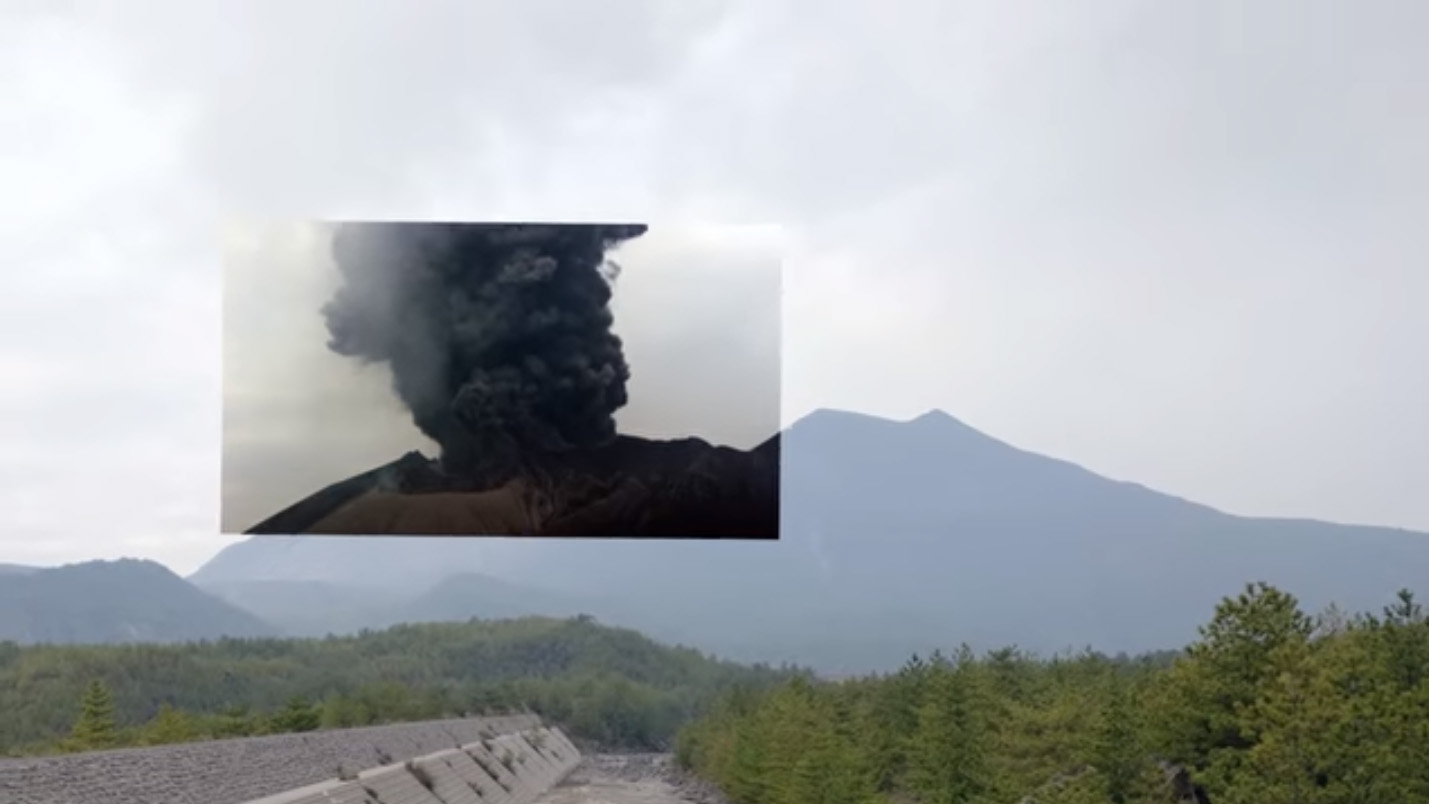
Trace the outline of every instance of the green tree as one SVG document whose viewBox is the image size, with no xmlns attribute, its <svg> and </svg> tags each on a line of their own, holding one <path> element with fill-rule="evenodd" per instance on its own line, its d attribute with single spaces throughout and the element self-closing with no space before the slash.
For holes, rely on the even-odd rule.
<svg viewBox="0 0 1429 804">
<path fill-rule="evenodd" d="M 926 804 L 963 804 L 980 800 L 991 788 L 986 754 L 988 729 L 971 661 L 964 656 L 951 665 L 943 661 L 936 661 L 929 678 L 926 698 L 919 710 L 918 725 L 913 735 L 911 784 Z"/>
<path fill-rule="evenodd" d="M 1043 659 L 1004 649 L 977 660 L 964 648 L 950 659 L 939 653 L 887 676 L 828 683 L 799 679 L 771 693 L 728 701 L 687 729 L 681 758 L 743 804 L 817 804 L 822 802 L 915 801 L 925 804 L 1022 801 L 1043 804 L 1154 804 L 1188 800 L 1202 786 L 1216 804 L 1401 804 L 1429 800 L 1429 653 L 1422 654 L 1427 617 L 1407 592 L 1380 617 L 1348 616 L 1333 609 L 1314 621 L 1304 616 L 1293 597 L 1266 584 L 1251 584 L 1240 595 L 1223 600 L 1184 656 L 1107 657 L 1088 651 Z"/>
<path fill-rule="evenodd" d="M 1132 709 L 1131 694 L 1126 684 L 1113 677 L 1104 693 L 1105 701 L 1093 740 L 1092 765 L 1099 772 L 1096 781 L 1101 784 L 1100 794 L 1111 804 L 1127 804 L 1138 791 L 1138 782 L 1144 774 L 1144 755 Z M 1091 780 L 1082 785 L 1092 785 Z"/>
<path fill-rule="evenodd" d="M 115 705 L 111 691 L 102 681 L 93 680 L 86 689 L 82 700 L 80 715 L 73 728 L 71 738 L 82 751 L 112 747 L 118 742 Z"/>
<path fill-rule="evenodd" d="M 270 721 L 272 730 L 281 733 L 315 731 L 321 726 L 321 713 L 319 708 L 311 704 L 303 696 L 293 696 L 282 709 L 274 714 Z"/>
<path fill-rule="evenodd" d="M 1254 744 L 1249 750 L 1247 767 L 1232 786 L 1238 798 L 1274 804 L 1329 804 L 1324 788 L 1328 759 L 1322 736 L 1333 727 L 1335 716 L 1335 694 L 1328 677 L 1318 665 L 1308 643 L 1288 642 L 1276 650 L 1270 664 L 1272 675 L 1264 685 L 1256 701 L 1241 712 L 1242 729 L 1253 736 Z"/>
<path fill-rule="evenodd" d="M 809 700 L 810 716 L 807 722 L 803 755 L 796 761 L 795 772 L 798 783 L 788 801 L 812 804 L 864 804 L 872 800 L 877 792 L 868 758 L 857 743 L 852 727 L 851 686 L 819 688 Z"/>
<path fill-rule="evenodd" d="M 247 706 L 240 704 L 233 704 L 221 708 L 210 720 L 209 730 L 215 738 L 226 738 L 251 736 L 259 732 L 259 718 L 252 713 Z"/>
<path fill-rule="evenodd" d="M 1242 714 L 1256 703 L 1267 684 L 1279 676 L 1273 659 L 1279 651 L 1308 641 L 1316 623 L 1302 612 L 1295 597 L 1263 582 L 1248 585 L 1240 595 L 1220 601 L 1210 622 L 1200 629 L 1200 637 L 1160 680 L 1152 700 L 1157 709 L 1154 745 L 1167 757 L 1202 772 L 1213 799 L 1227 788 L 1256 741 L 1255 730 Z"/>
<path fill-rule="evenodd" d="M 144 723 L 154 717 L 153 702 L 166 701 L 191 716 L 200 733 L 217 737 L 244 736 L 272 731 L 272 717 L 294 695 L 324 691 L 323 723 L 332 727 L 431 718 L 464 710 L 496 713 L 527 707 L 568 728 L 587 691 L 579 684 L 587 678 L 623 678 L 631 687 L 610 697 L 643 711 L 625 711 L 629 727 L 619 729 L 624 748 L 664 750 L 681 724 L 702 712 L 736 682 L 766 688 L 783 682 L 793 671 L 719 661 L 689 649 L 664 646 L 632 631 L 549 618 L 408 625 L 353 636 L 318 639 L 219 640 L 215 642 L 165 645 L 0 645 L 0 753 L 30 753 L 80 747 L 72 741 L 58 744 L 73 730 L 76 706 L 92 676 L 104 678 L 113 688 L 118 723 Z"/>
<path fill-rule="evenodd" d="M 1429 699 L 1423 682 L 1411 690 L 1404 687 L 1403 667 L 1398 665 L 1392 645 L 1384 640 L 1379 626 L 1370 621 L 1336 639 L 1319 642 L 1314 667 L 1328 688 L 1325 705 L 1333 709 L 1325 725 L 1314 732 L 1314 741 L 1325 757 L 1324 781 L 1329 801 L 1351 801 L 1372 804 L 1429 799 Z"/>
<path fill-rule="evenodd" d="M 199 736 L 196 726 L 192 718 L 181 710 L 177 709 L 166 703 L 161 706 L 155 717 L 144 729 L 142 738 L 144 742 L 150 745 L 159 745 L 186 742 L 194 739 Z"/>
<path fill-rule="evenodd" d="M 1398 593 L 1396 603 L 1383 610 L 1383 619 L 1377 621 L 1379 635 L 1384 643 L 1385 659 L 1394 680 L 1400 690 L 1407 691 L 1417 688 L 1429 674 L 1429 621 L 1421 604 L 1416 601 L 1412 591 L 1405 589 Z"/>
<path fill-rule="evenodd" d="M 322 705 L 321 724 L 323 728 L 347 728 L 371 725 L 376 722 L 376 718 L 363 702 L 354 697 L 339 694 L 330 696 Z"/>
</svg>

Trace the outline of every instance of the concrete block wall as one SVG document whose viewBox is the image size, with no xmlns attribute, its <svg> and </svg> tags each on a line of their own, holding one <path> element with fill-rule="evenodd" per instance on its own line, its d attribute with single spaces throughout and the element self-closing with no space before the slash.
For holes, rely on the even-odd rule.
<svg viewBox="0 0 1429 804">
<path fill-rule="evenodd" d="M 472 804 L 459 796 L 453 776 L 480 788 L 480 804 L 526 804 L 563 779 L 580 759 L 577 751 L 559 730 L 546 728 L 535 715 L 467 718 L 86 753 L 0 762 L 0 804 L 165 804 L 169 802 L 307 804 L 385 804 L 409 800 L 426 804 Z M 400 777 L 404 774 L 421 783 L 405 765 L 410 759 L 415 766 L 441 762 L 452 771 L 436 767 L 440 788 L 415 790 Z M 513 756 L 509 770 L 501 760 L 507 751 Z"/>
<path fill-rule="evenodd" d="M 503 733 L 485 730 L 479 738 L 467 744 L 361 772 L 354 781 L 337 779 L 250 801 L 243 804 L 530 804 L 565 779 L 581 760 L 579 751 L 560 730 L 529 720 L 504 723 L 513 730 Z"/>
</svg>

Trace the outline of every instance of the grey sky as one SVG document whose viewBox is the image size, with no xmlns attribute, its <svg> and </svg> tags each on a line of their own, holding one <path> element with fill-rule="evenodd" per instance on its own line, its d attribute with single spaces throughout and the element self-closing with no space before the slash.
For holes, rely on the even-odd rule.
<svg viewBox="0 0 1429 804">
<path fill-rule="evenodd" d="M 45 562 L 142 553 L 187 572 L 217 549 L 220 414 L 218 222 L 228 213 L 281 217 L 607 218 L 777 223 L 785 227 L 784 418 L 826 405 L 902 417 L 938 406 L 1009 442 L 1240 513 L 1293 515 L 1429 528 L 1429 422 L 1428 299 L 1429 55 L 1421 48 L 1429 7 L 1416 0 L 1208 0 L 1192 3 L 1119 0 L 627 2 L 172 2 L 57 12 L 40 3 L 8 3 L 0 14 L 0 259 L 0 560 Z"/>
<path fill-rule="evenodd" d="M 318 489 L 418 449 L 433 457 L 439 449 L 418 431 L 390 387 L 391 375 L 387 365 L 365 365 L 327 350 L 328 335 L 320 311 L 340 280 L 329 253 L 329 226 L 310 222 L 233 222 L 225 228 L 223 369 L 224 375 L 222 531 L 237 534 Z M 699 436 L 714 443 L 750 448 L 775 434 L 780 426 L 780 236 L 776 227 L 654 225 L 646 235 L 623 244 L 608 255 L 622 267 L 611 306 L 631 370 L 630 403 L 616 414 L 622 432 L 656 438 Z"/>
</svg>

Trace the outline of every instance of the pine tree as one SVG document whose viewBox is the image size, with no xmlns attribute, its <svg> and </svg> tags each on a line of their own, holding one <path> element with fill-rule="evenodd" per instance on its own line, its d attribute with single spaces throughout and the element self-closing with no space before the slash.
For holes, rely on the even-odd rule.
<svg viewBox="0 0 1429 804">
<path fill-rule="evenodd" d="M 1314 622 L 1301 611 L 1294 597 L 1263 582 L 1248 585 L 1240 596 L 1225 599 L 1218 605 L 1212 621 L 1201 629 L 1201 639 L 1187 651 L 1197 670 L 1186 677 L 1198 688 L 1192 690 L 1193 704 L 1204 713 L 1206 730 L 1195 760 L 1199 763 L 1208 762 L 1211 754 L 1220 754 L 1219 759 L 1234 763 L 1242 752 L 1254 745 L 1254 736 L 1241 720 L 1241 711 L 1255 703 L 1263 687 L 1277 675 L 1272 657 L 1288 645 L 1306 642 L 1314 629 Z"/>
<path fill-rule="evenodd" d="M 986 736 L 987 732 L 970 663 L 963 661 L 950 665 L 936 657 L 929 679 L 928 697 L 919 711 L 919 722 L 913 738 L 913 765 L 910 782 L 922 800 L 928 804 L 964 804 L 978 800 L 989 788 Z"/>
<path fill-rule="evenodd" d="M 1385 644 L 1387 661 L 1400 690 L 1409 691 L 1419 686 L 1429 674 L 1429 619 L 1411 591 L 1405 589 L 1398 593 L 1396 603 L 1384 609 L 1384 617 L 1380 624 L 1379 632 Z"/>
<path fill-rule="evenodd" d="M 768 743 L 768 717 L 753 715 L 743 720 L 743 725 L 732 728 L 728 740 L 733 743 L 729 753 L 725 787 L 736 800 L 754 803 L 769 801 L 769 791 L 773 775 L 769 768 L 766 751 Z"/>
<path fill-rule="evenodd" d="M 1321 645 L 1316 667 L 1333 687 L 1334 719 L 1329 727 L 1318 730 L 1314 737 L 1317 745 L 1323 746 L 1327 759 L 1327 800 L 1375 804 L 1397 804 L 1429 798 L 1429 713 L 1424 706 L 1429 700 L 1403 687 L 1402 666 L 1398 666 L 1380 631 L 1382 625 L 1367 624 Z"/>
<path fill-rule="evenodd" d="M 88 686 L 82 700 L 80 716 L 73 728 L 72 739 L 83 750 L 101 749 L 114 746 L 117 742 L 117 731 L 115 707 L 111 691 L 102 681 L 94 680 Z"/>
<path fill-rule="evenodd" d="M 1254 738 L 1255 743 L 1248 753 L 1248 762 L 1233 787 L 1237 798 L 1261 801 L 1271 804 L 1316 804 L 1326 800 L 1324 786 L 1327 763 L 1322 737 L 1334 724 L 1334 690 L 1329 686 L 1327 677 L 1315 663 L 1309 643 L 1290 642 L 1280 647 L 1272 657 L 1270 669 L 1273 675 L 1263 687 L 1256 701 L 1241 712 L 1242 730 Z"/>
<path fill-rule="evenodd" d="M 1111 804 L 1126 804 L 1136 792 L 1136 783 L 1142 773 L 1142 754 L 1132 713 L 1129 692 L 1121 680 L 1113 677 L 1108 684 L 1103 709 L 1093 742 L 1092 763 L 1099 773 L 1098 780 L 1102 785 L 1102 793 Z"/>
<path fill-rule="evenodd" d="M 167 704 L 163 704 L 154 718 L 144 729 L 144 741 L 151 745 L 164 745 L 184 742 L 194 739 L 197 735 L 195 725 L 186 713 Z"/>
<path fill-rule="evenodd" d="M 214 737 L 221 738 L 252 736 L 259 730 L 255 717 L 244 705 L 231 705 L 221 709 L 217 715 L 210 719 L 210 724 L 209 728 Z"/>
<path fill-rule="evenodd" d="M 275 733 L 298 732 L 316 731 L 321 725 L 322 716 L 320 711 L 301 696 L 293 696 L 287 703 L 283 709 L 273 715 L 270 721 L 270 727 Z"/>
<path fill-rule="evenodd" d="M 768 800 L 774 804 L 806 804 L 815 780 L 810 769 L 810 754 L 821 749 L 813 685 L 805 678 L 796 678 L 772 697 L 763 735 L 762 778 L 765 782 Z"/>
</svg>

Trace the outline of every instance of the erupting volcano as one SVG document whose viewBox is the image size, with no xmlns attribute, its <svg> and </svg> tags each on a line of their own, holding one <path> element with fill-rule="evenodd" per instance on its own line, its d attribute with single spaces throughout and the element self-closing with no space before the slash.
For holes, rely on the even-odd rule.
<svg viewBox="0 0 1429 804">
<path fill-rule="evenodd" d="M 322 311 L 332 352 L 368 363 L 384 363 L 391 369 L 393 388 L 419 429 L 441 448 L 434 460 L 417 452 L 319 491 L 248 530 L 258 534 L 508 535 L 771 538 L 778 537 L 779 436 L 749 451 L 711 445 L 698 438 L 658 441 L 617 433 L 615 413 L 628 402 L 627 383 L 631 375 L 609 306 L 619 269 L 606 254 L 648 230 L 641 224 L 420 223 L 349 223 L 336 226 L 331 248 L 342 282 Z"/>
</svg>

